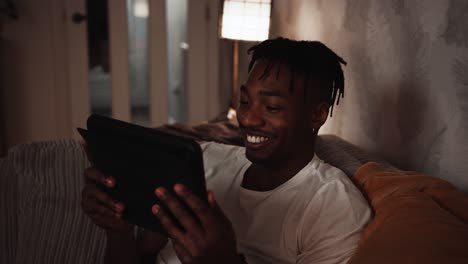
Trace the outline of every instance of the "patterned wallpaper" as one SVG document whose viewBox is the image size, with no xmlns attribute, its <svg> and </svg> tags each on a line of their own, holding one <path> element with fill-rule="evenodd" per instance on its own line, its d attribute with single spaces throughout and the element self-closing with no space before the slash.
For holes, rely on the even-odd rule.
<svg viewBox="0 0 468 264">
<path fill-rule="evenodd" d="M 347 1 L 339 0 L 275 0 L 272 16 L 272 37 L 281 36 L 297 39 L 321 40 L 349 62 L 345 69 L 346 86 L 345 97 L 322 129 L 320 133 L 333 133 L 383 157 L 401 168 L 420 171 L 449 180 L 463 190 L 468 192 L 468 15 L 468 0 L 398 0 L 382 1 L 360 0 Z"/>
</svg>

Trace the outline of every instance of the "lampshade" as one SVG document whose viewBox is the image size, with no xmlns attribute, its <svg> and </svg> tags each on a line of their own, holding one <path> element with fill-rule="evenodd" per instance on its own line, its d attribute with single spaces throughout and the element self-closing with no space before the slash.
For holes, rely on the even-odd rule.
<svg viewBox="0 0 468 264">
<path fill-rule="evenodd" d="M 251 41 L 262 41 L 268 38 L 269 32 L 270 22 L 271 0 L 225 0 L 224 3 L 223 13 L 221 23 L 221 37 L 229 39 Z"/>
<path fill-rule="evenodd" d="M 133 13 L 135 17 L 142 18 L 148 18 L 149 14 L 149 5 L 148 0 L 134 0 L 133 5 Z"/>
</svg>

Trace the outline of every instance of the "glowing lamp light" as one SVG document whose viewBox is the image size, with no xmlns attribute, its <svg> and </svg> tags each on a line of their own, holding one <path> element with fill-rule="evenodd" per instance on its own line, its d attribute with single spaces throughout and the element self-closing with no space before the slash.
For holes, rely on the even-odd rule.
<svg viewBox="0 0 468 264">
<path fill-rule="evenodd" d="M 149 6 L 147 1 L 138 1 L 138 0 L 134 2 L 133 11 L 134 16 L 136 17 L 143 18 L 147 18 L 149 15 Z"/>
<path fill-rule="evenodd" d="M 221 25 L 221 30 L 220 34 L 221 38 L 248 41 L 262 41 L 268 39 L 270 23 L 271 0 L 225 0 L 224 3 Z"/>
</svg>

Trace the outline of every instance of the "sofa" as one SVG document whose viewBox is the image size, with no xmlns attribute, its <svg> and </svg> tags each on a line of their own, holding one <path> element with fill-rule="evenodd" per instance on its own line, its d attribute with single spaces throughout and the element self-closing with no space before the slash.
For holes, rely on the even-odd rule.
<svg viewBox="0 0 468 264">
<path fill-rule="evenodd" d="M 317 138 L 316 153 L 320 158 L 344 171 L 354 182 L 368 200 L 374 212 L 374 217 L 367 227 L 357 249 L 349 263 L 468 263 L 468 197 L 446 182 L 433 177 L 402 171 L 383 160 L 333 135 L 322 135 Z M 104 231 L 93 225 L 89 218 L 83 214 L 80 208 L 80 197 L 83 184 L 83 170 L 90 165 L 79 142 L 75 140 L 58 140 L 17 145 L 9 150 L 7 156 L 0 160 L 0 263 L 102 263 L 106 241 Z"/>
</svg>

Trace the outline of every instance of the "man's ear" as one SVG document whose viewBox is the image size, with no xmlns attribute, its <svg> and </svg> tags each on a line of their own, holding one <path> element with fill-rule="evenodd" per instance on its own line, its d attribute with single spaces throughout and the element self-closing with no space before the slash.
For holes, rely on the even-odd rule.
<svg viewBox="0 0 468 264">
<path fill-rule="evenodd" d="M 316 131 L 317 130 L 324 124 L 328 117 L 330 105 L 327 103 L 324 102 L 320 103 L 314 108 L 311 123 L 312 129 L 313 127 Z"/>
</svg>

